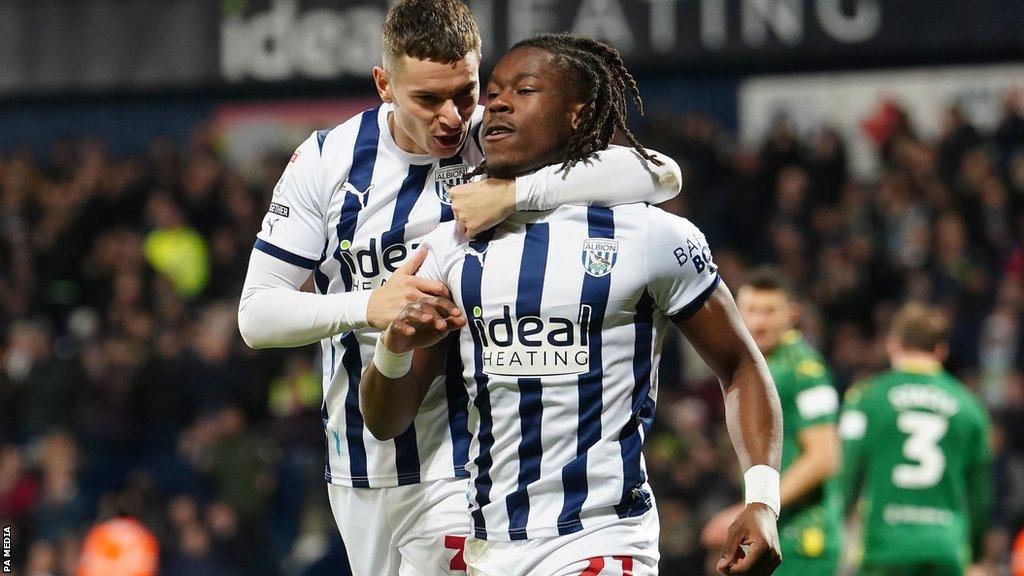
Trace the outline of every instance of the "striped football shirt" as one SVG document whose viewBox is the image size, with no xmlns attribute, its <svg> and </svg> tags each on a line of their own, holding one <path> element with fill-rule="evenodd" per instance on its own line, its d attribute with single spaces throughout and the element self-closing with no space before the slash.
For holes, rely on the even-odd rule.
<svg viewBox="0 0 1024 576">
<path fill-rule="evenodd" d="M 482 108 L 472 118 L 469 138 L 459 154 L 445 160 L 404 152 L 395 142 L 386 123 L 392 107 L 386 104 L 356 116 L 333 129 L 315 132 L 297 149 L 274 190 L 272 202 L 254 247 L 284 261 L 312 270 L 317 293 L 328 294 L 377 289 L 440 223 L 453 220 L 447 188 L 464 182 L 466 177 L 483 159 L 477 139 Z M 467 426 L 467 393 L 457 374 L 440 377 L 431 388 L 412 427 L 391 441 L 376 441 L 365 427 L 359 408 L 358 385 L 364 368 L 370 364 L 379 331 L 369 328 L 347 332 L 321 341 L 324 402 L 321 409 L 327 448 L 326 480 L 333 484 L 358 487 L 387 487 L 453 477 L 465 477 L 470 437 Z"/>
<path fill-rule="evenodd" d="M 522 213 L 472 242 L 461 236 L 453 224 L 444 224 L 424 240 L 431 252 L 418 274 L 445 282 L 470 323 L 457 336 L 458 357 L 450 356 L 449 373 L 461 368 L 470 405 L 469 424 L 472 433 L 467 468 L 471 476 L 469 497 L 474 535 L 480 539 L 509 540 L 550 537 L 571 533 L 606 521 L 643 514 L 653 505 L 641 448 L 653 419 L 661 344 L 668 321 L 688 318 L 706 301 L 720 280 L 704 235 L 690 222 L 641 203 L 610 208 L 566 206 L 548 212 Z"/>
</svg>

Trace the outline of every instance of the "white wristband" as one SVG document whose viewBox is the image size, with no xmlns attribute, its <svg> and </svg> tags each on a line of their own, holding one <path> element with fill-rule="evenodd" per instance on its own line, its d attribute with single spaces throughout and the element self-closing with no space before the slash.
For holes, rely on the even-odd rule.
<svg viewBox="0 0 1024 576">
<path fill-rule="evenodd" d="M 765 504 L 779 517 L 781 507 L 780 484 L 780 473 L 775 469 L 766 465 L 754 465 L 746 471 L 744 476 L 745 488 L 745 503 L 748 504 L 756 502 Z"/>
<path fill-rule="evenodd" d="M 376 348 L 374 353 L 373 362 L 379 373 L 389 379 L 397 379 L 403 377 L 410 371 L 412 364 L 413 352 L 411 351 L 401 354 L 394 353 L 387 348 L 383 342 L 384 333 L 381 333 L 377 340 Z"/>
</svg>

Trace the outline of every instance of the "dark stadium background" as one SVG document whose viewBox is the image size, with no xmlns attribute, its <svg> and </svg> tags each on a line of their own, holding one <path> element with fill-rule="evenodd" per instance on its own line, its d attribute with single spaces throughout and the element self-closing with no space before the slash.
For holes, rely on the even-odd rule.
<svg viewBox="0 0 1024 576">
<path fill-rule="evenodd" d="M 93 524 L 122 512 L 136 516 L 158 537 L 162 575 L 338 575 L 341 552 L 325 495 L 316 347 L 255 353 L 243 346 L 234 317 L 248 254 L 274 184 L 292 149 L 313 129 L 332 126 L 376 101 L 367 73 L 379 57 L 378 31 L 385 4 L 309 0 L 0 0 L 0 525 L 13 526 L 14 570 L 24 576 L 73 576 L 84 536 Z M 1010 574 L 1012 545 L 1024 523 L 1024 6 L 1013 0 L 483 0 L 471 3 L 481 25 L 488 64 L 511 42 L 532 31 L 566 29 L 605 37 L 621 49 L 640 79 L 649 114 L 636 120 L 642 142 L 675 158 L 685 168 L 684 192 L 665 208 L 691 218 L 706 232 L 726 282 L 736 286 L 753 265 L 776 262 L 801 291 L 805 334 L 826 355 L 842 389 L 886 364 L 880 336 L 897 304 L 914 297 L 940 304 L 953 318 L 951 370 L 969 384 L 990 410 L 996 425 L 996 511 L 982 557 L 985 575 Z M 698 531 L 711 514 L 739 498 L 738 472 L 724 428 L 718 383 L 675 336 L 665 345 L 656 431 L 647 445 L 648 464 L 659 500 L 664 574 L 696 574 L 705 569 Z"/>
</svg>

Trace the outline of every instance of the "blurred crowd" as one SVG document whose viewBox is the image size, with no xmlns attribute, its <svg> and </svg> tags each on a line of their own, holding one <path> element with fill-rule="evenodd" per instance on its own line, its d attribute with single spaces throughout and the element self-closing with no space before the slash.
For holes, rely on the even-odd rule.
<svg viewBox="0 0 1024 576">
<path fill-rule="evenodd" d="M 684 193 L 666 207 L 697 222 L 708 236 L 725 282 L 738 287 L 754 264 L 775 263 L 795 286 L 802 305 L 801 330 L 826 357 L 841 392 L 860 379 L 888 367 L 883 340 L 891 316 L 901 303 L 913 299 L 939 304 L 952 320 L 948 369 L 966 383 L 988 407 L 995 423 L 996 510 L 982 557 L 985 574 L 1005 574 L 1009 569 L 1011 547 L 1024 522 L 1024 336 L 1021 332 L 1024 291 L 1024 107 L 1018 97 L 1007 97 L 998 127 L 989 133 L 977 130 L 955 104 L 946 109 L 939 138 L 923 138 L 897 102 L 884 102 L 861 134 L 876 147 L 880 170 L 870 178 L 854 178 L 848 160 L 848 142 L 834 129 L 822 125 L 810 133 L 798 133 L 791 119 L 779 116 L 759 148 L 743 146 L 715 121 L 700 115 L 655 117 L 643 142 L 678 159 L 684 170 Z M 663 360 L 657 429 L 646 452 L 661 510 L 663 567 L 673 574 L 699 574 L 705 557 L 696 537 L 711 514 L 741 497 L 734 480 L 739 475 L 722 422 L 722 403 L 716 382 L 687 347 L 675 339 L 668 342 Z"/>
<path fill-rule="evenodd" d="M 25 576 L 73 576 L 89 527 L 122 514 L 138 519 L 159 542 L 161 576 L 337 574 L 344 559 L 323 488 L 323 444 L 316 348 L 253 353 L 237 335 L 235 312 L 250 249 L 274 184 L 289 156 L 272 155 L 244 178 L 220 160 L 215 135 L 200 127 L 186 144 L 156 139 L 145 155 L 112 158 L 99 141 L 56 141 L 47 155 L 16 148 L 0 154 L 0 525 L 15 525 L 15 564 Z M 941 139 L 922 139 L 896 104 L 883 128 L 872 131 L 883 169 L 869 180 L 851 178 L 844 139 L 828 127 L 803 135 L 782 117 L 759 148 L 742 147 L 722 126 L 702 115 L 656 117 L 640 141 L 676 158 L 685 169 L 684 194 L 665 205 L 704 228 L 726 281 L 735 287 L 754 264 L 774 261 L 799 288 L 804 305 L 801 328 L 829 360 L 840 388 L 886 365 L 880 338 L 896 305 L 911 297 L 942 304 L 954 320 L 949 368 L 971 386 L 991 410 L 996 423 L 997 511 L 984 556 L 997 574 L 1007 565 L 1011 543 L 1024 521 L 1024 417 L 1024 340 L 1020 324 L 1024 293 L 1024 116 L 1010 100 L 995 132 L 979 133 L 955 106 L 948 110 Z M 709 516 L 740 498 L 735 458 L 724 429 L 718 384 L 678 337 L 665 343 L 657 425 L 646 450 L 661 513 L 664 574 L 698 574 L 707 568 L 698 533 Z"/>
</svg>

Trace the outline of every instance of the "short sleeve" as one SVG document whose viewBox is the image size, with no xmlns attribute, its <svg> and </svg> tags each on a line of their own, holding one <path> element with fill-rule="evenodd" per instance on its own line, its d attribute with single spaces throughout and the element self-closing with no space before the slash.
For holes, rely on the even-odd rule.
<svg viewBox="0 0 1024 576">
<path fill-rule="evenodd" d="M 721 280 L 704 234 L 688 220 L 669 214 L 658 208 L 649 207 L 647 256 L 646 261 L 648 288 L 657 306 L 674 321 L 684 320 L 696 313 L 713 292 Z"/>
<path fill-rule="evenodd" d="M 292 155 L 274 189 L 270 205 L 257 237 L 255 248 L 279 259 L 309 269 L 313 269 L 322 253 L 326 236 L 324 213 L 319 186 L 320 142 L 318 134 L 314 133 Z"/>
<path fill-rule="evenodd" d="M 839 433 L 842 440 L 855 442 L 863 440 L 867 433 L 868 420 L 865 408 L 864 395 L 868 385 L 864 383 L 857 383 L 847 390 L 843 400 L 842 413 L 839 423 Z"/>
<path fill-rule="evenodd" d="M 428 252 L 425 259 L 416 274 L 419 277 L 448 284 L 447 276 L 457 248 L 459 234 L 454 222 L 446 222 L 423 238 L 420 246 L 427 248 Z"/>
<path fill-rule="evenodd" d="M 807 357 L 797 361 L 793 369 L 793 375 L 796 385 L 795 401 L 797 421 L 794 428 L 798 430 L 816 425 L 834 423 L 838 420 L 839 402 L 838 393 L 832 382 L 827 369 L 820 360 L 812 357 Z"/>
</svg>

